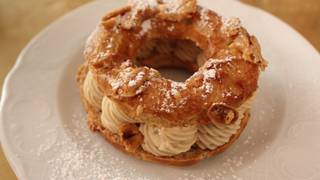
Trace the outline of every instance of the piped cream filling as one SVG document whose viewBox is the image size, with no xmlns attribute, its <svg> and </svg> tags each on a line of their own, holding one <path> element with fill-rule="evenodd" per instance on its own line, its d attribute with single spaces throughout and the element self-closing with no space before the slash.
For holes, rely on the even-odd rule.
<svg viewBox="0 0 320 180">
<path fill-rule="evenodd" d="M 208 125 L 200 125 L 199 127 L 198 134 L 198 138 L 197 145 L 202 149 L 208 149 L 212 150 L 227 143 L 232 135 L 235 134 L 240 127 L 240 119 L 239 119 L 233 124 L 228 125 L 217 123 L 212 123 Z"/>
<path fill-rule="evenodd" d="M 188 151 L 191 147 L 197 140 L 197 126 L 195 125 L 187 127 L 172 127 L 168 128 L 160 127 L 154 125 L 148 124 L 141 124 L 140 129 L 141 132 L 144 136 L 144 141 L 141 147 L 146 151 L 157 156 L 173 156 L 180 153 Z"/>
<path fill-rule="evenodd" d="M 103 92 L 100 90 L 96 81 L 96 79 L 95 81 L 93 75 L 90 71 L 88 72 L 83 85 L 83 90 L 84 96 L 90 105 L 94 106 L 94 107 L 99 109 L 101 108 L 101 104 L 103 96 Z"/>
<path fill-rule="evenodd" d="M 198 131 L 198 139 L 196 143 L 201 149 L 208 149 L 213 150 L 220 146 L 221 146 L 229 142 L 230 138 L 240 129 L 240 124 L 245 112 L 249 110 L 253 101 L 254 97 L 248 100 L 248 101 L 238 108 L 239 117 L 237 121 L 235 123 L 227 125 L 215 122 L 213 122 L 207 125 L 200 125 Z"/>
<path fill-rule="evenodd" d="M 245 112 L 250 109 L 253 98 L 252 98 L 238 108 L 239 116 L 238 120 L 233 124 L 227 125 L 215 122 L 208 125 L 203 125 L 197 126 L 195 125 L 187 127 L 172 127 L 168 128 L 156 126 L 151 124 L 143 123 L 140 126 L 139 130 L 144 136 L 144 141 L 141 146 L 146 151 L 157 156 L 173 156 L 189 150 L 193 144 L 197 144 L 202 149 L 208 149 L 212 150 L 229 142 L 232 135 L 236 134 L 240 127 L 240 124 Z M 97 83 L 93 77 L 92 73 L 89 71 L 85 80 L 83 89 L 86 100 L 92 105 L 102 110 L 101 119 L 102 126 L 114 133 L 119 134 L 119 129 L 123 123 L 139 123 L 139 121 L 131 118 L 121 111 L 114 102 L 107 97 L 103 96 L 102 92 L 99 88 Z"/>
<path fill-rule="evenodd" d="M 139 122 L 129 117 L 120 110 L 114 102 L 107 97 L 105 96 L 102 101 L 102 107 L 101 122 L 103 126 L 109 130 L 114 133 L 119 133 L 119 129 L 123 123 L 135 123 Z"/>
</svg>

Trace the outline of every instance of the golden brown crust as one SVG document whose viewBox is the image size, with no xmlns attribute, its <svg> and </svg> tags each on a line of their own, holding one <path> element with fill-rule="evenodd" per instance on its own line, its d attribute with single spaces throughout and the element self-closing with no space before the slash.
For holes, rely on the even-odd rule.
<svg viewBox="0 0 320 180">
<path fill-rule="evenodd" d="M 88 66 L 84 65 L 79 69 L 77 76 L 77 80 L 80 88 L 81 99 L 87 113 L 88 125 L 92 131 L 97 131 L 102 134 L 105 139 L 107 140 L 117 148 L 124 152 L 140 159 L 155 162 L 171 165 L 178 166 L 186 166 L 194 164 L 206 158 L 208 158 L 222 152 L 232 145 L 234 141 L 238 139 L 240 135 L 245 128 L 250 117 L 250 113 L 246 112 L 243 118 L 242 118 L 239 130 L 230 138 L 229 142 L 213 150 L 203 150 L 198 147 L 192 147 L 189 151 L 175 156 L 169 157 L 156 156 L 145 151 L 141 147 L 137 148 L 128 149 L 126 145 L 126 141 L 122 141 L 121 137 L 104 128 L 101 124 L 100 117 L 101 113 L 87 102 L 83 95 L 83 89 L 82 91 L 83 82 L 88 70 Z"/>
<path fill-rule="evenodd" d="M 260 46 L 256 38 L 248 33 L 240 24 L 238 18 L 224 21 L 214 12 L 196 5 L 196 0 L 180 0 L 180 4 L 163 1 L 132 0 L 132 4 L 109 13 L 105 16 L 87 41 L 84 54 L 85 62 L 78 71 L 77 80 L 80 88 L 81 98 L 87 112 L 88 124 L 91 130 L 100 132 L 104 137 L 116 147 L 127 153 L 144 160 L 153 161 L 180 166 L 189 165 L 224 151 L 238 138 L 246 126 L 250 116 L 249 111 L 245 112 L 240 124 L 240 128 L 231 137 L 227 143 L 213 150 L 203 150 L 195 144 L 189 151 L 171 157 L 157 156 L 143 150 L 141 146 L 144 137 L 139 130 L 139 124 L 124 123 L 119 128 L 120 134 L 115 134 L 103 127 L 100 119 L 101 110 L 89 104 L 85 98 L 83 92 L 84 80 L 89 69 L 103 94 L 118 105 L 121 111 L 129 117 L 144 123 L 152 123 L 165 127 L 208 124 L 212 121 L 227 124 L 235 123 L 240 115 L 237 109 L 252 96 L 257 89 L 259 74 L 267 65 L 261 54 Z M 183 83 L 176 82 L 163 78 L 155 68 L 168 66 L 182 67 L 195 73 Z"/>
</svg>

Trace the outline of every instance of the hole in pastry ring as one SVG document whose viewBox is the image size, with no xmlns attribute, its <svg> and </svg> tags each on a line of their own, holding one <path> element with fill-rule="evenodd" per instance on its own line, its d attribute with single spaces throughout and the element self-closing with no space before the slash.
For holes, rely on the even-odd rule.
<svg viewBox="0 0 320 180">
<path fill-rule="evenodd" d="M 259 45 L 255 37 L 249 35 L 237 19 L 223 20 L 213 11 L 197 6 L 195 0 L 182 0 L 180 5 L 173 9 L 170 4 L 162 3 L 151 4 L 146 0 L 141 1 L 134 1 L 131 5 L 112 12 L 106 15 L 88 40 L 85 50 L 85 57 L 90 66 L 90 70 L 95 74 L 99 87 L 103 90 L 105 95 L 118 103 L 120 108 L 130 117 L 166 126 L 202 123 L 207 123 L 211 121 L 207 114 L 210 107 L 217 102 L 222 103 L 235 109 L 252 96 L 257 88 L 258 77 L 261 70 L 265 69 L 266 61 L 262 58 Z M 194 71 L 193 75 L 181 84 L 165 78 L 156 70 L 145 66 L 137 66 L 137 57 L 142 47 L 153 39 L 186 40 L 193 42 L 202 52 L 201 59 L 193 63 L 184 63 L 188 69 Z M 157 64 L 157 61 L 150 60 L 151 64 Z"/>
</svg>

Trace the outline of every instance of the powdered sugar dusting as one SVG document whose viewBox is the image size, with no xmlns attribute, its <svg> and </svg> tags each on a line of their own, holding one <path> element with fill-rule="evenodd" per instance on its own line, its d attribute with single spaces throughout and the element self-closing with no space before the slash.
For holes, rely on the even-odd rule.
<svg viewBox="0 0 320 180">
<path fill-rule="evenodd" d="M 132 67 L 128 67 L 124 69 L 123 69 L 116 78 L 108 78 L 108 80 L 111 86 L 112 86 L 112 90 L 116 91 L 118 89 L 125 85 L 125 83 L 129 81 L 129 79 L 132 74 L 133 67 L 132 69 Z M 123 66 L 127 65 L 127 61 L 122 64 Z M 132 85 L 135 82 L 131 82 Z"/>
<path fill-rule="evenodd" d="M 171 81 L 171 85 L 172 89 L 186 89 L 186 84 L 182 82 Z"/>
<path fill-rule="evenodd" d="M 231 62 L 235 57 L 231 56 L 227 56 L 223 59 L 218 59 L 212 58 L 208 59 L 208 61 L 206 63 L 206 67 L 209 68 L 213 67 L 216 68 L 216 65 L 223 63 Z"/>
<path fill-rule="evenodd" d="M 130 29 L 135 26 L 139 25 L 141 25 L 136 23 L 141 19 L 140 14 L 142 12 L 147 11 L 145 10 L 150 9 L 152 10 L 157 8 L 158 4 L 157 0 L 129 0 L 129 4 L 131 5 L 131 9 L 130 14 L 128 19 L 122 24 L 125 29 Z"/>
<path fill-rule="evenodd" d="M 181 97 L 181 91 L 186 90 L 186 86 L 185 83 L 180 82 L 170 81 L 171 85 L 171 88 L 168 90 L 164 88 L 162 89 L 160 89 L 160 93 L 164 95 L 161 97 L 164 97 L 161 103 L 160 107 L 160 111 L 163 111 L 169 113 L 174 112 L 174 109 L 177 108 L 183 107 L 183 105 L 185 105 L 187 98 L 188 97 Z"/>
<path fill-rule="evenodd" d="M 203 85 L 199 88 L 202 89 L 205 91 L 205 94 L 202 94 L 203 99 L 204 98 L 208 98 L 207 97 L 213 90 L 213 84 L 205 80 L 204 79 Z"/>
<path fill-rule="evenodd" d="M 203 8 L 200 13 L 201 16 L 201 20 L 207 25 L 212 24 L 210 22 L 209 13 L 209 9 Z"/>
<path fill-rule="evenodd" d="M 146 33 L 151 29 L 151 20 L 149 19 L 147 20 L 146 20 L 141 24 L 141 28 L 142 28 L 139 34 L 141 36 L 142 36 Z"/>
<path fill-rule="evenodd" d="M 99 60 L 103 60 L 108 59 L 106 58 L 110 55 L 110 51 L 108 50 L 105 52 L 99 52 L 97 56 L 98 61 Z"/>
<path fill-rule="evenodd" d="M 212 20 L 210 20 L 209 14 L 210 10 L 206 8 L 202 8 L 200 12 L 200 15 L 201 19 L 198 24 L 198 25 L 200 28 L 200 32 L 203 33 L 209 38 L 211 37 L 213 33 L 212 29 L 214 29 L 213 25 Z"/>
<path fill-rule="evenodd" d="M 136 86 L 138 81 L 144 80 L 143 79 L 145 75 L 145 73 L 141 71 L 141 72 L 138 73 L 134 79 L 129 81 L 128 86 L 131 87 Z"/>
<path fill-rule="evenodd" d="M 175 28 L 172 24 L 170 27 L 169 25 L 167 29 L 172 32 Z"/>
<path fill-rule="evenodd" d="M 209 78 L 214 79 L 216 75 L 216 70 L 214 69 L 210 69 L 204 72 L 204 78 L 207 79 L 211 79 Z"/>
<path fill-rule="evenodd" d="M 129 87 L 135 86 L 136 85 L 136 81 L 134 80 L 130 80 L 128 84 Z"/>
<path fill-rule="evenodd" d="M 217 72 L 219 69 L 218 65 L 222 63 L 227 63 L 233 60 L 235 58 L 231 56 L 228 56 L 223 59 L 218 59 L 212 58 L 208 59 L 205 63 L 203 72 L 199 72 L 195 73 L 192 77 L 198 76 L 201 75 L 203 76 L 202 84 L 200 87 L 200 89 L 204 91 L 206 93 L 202 93 L 201 96 L 204 99 L 208 97 L 212 92 L 214 89 L 212 80 L 216 78 L 217 76 Z"/>
<path fill-rule="evenodd" d="M 202 97 L 205 98 L 212 92 L 214 88 L 213 87 L 213 83 L 210 81 L 215 78 L 216 74 L 216 73 L 215 69 L 210 69 L 203 72 L 203 83 L 201 87 L 199 88 L 202 89 L 205 91 L 205 94 L 202 94 Z"/>
<path fill-rule="evenodd" d="M 160 91 L 164 96 L 164 97 L 161 103 L 160 110 L 161 111 L 167 112 L 168 113 L 173 112 L 173 108 L 175 108 L 176 107 L 173 100 L 172 99 L 170 91 L 168 91 L 165 89 L 160 89 Z"/>
<path fill-rule="evenodd" d="M 233 94 L 229 91 L 224 92 L 222 93 L 222 97 L 231 97 L 232 95 Z"/>
<path fill-rule="evenodd" d="M 131 167 L 127 167 L 123 168 L 125 162 L 107 152 L 108 149 L 98 144 L 97 141 L 93 141 L 94 134 L 88 130 L 85 115 L 81 114 L 74 114 L 69 125 L 65 125 L 65 128 L 71 130 L 71 136 L 68 136 L 64 139 L 55 145 L 54 151 L 56 151 L 57 155 L 53 157 L 48 161 L 49 169 L 49 179 L 54 180 L 58 179 L 75 180 L 102 179 L 130 179 L 136 170 Z"/>
<path fill-rule="evenodd" d="M 237 29 L 241 27 L 241 22 L 239 18 L 231 17 L 233 18 L 226 19 L 222 19 L 223 24 L 223 28 L 232 29 Z"/>
<path fill-rule="evenodd" d="M 231 36 L 236 34 L 239 28 L 240 30 L 241 26 L 241 22 L 239 18 L 231 17 L 233 18 L 226 19 L 222 19 L 222 24 L 221 31 L 227 35 L 227 36 Z"/>
<path fill-rule="evenodd" d="M 116 80 L 112 79 L 110 80 L 109 81 L 110 85 L 112 86 L 112 90 L 116 91 L 116 90 L 120 88 L 123 83 L 123 82 Z"/>
<path fill-rule="evenodd" d="M 158 4 L 157 0 L 129 0 L 128 3 L 133 5 L 133 7 L 137 10 L 144 10 L 148 8 L 154 8 L 158 6 Z"/>
<path fill-rule="evenodd" d="M 176 13 L 179 9 L 182 5 L 183 7 L 183 1 L 181 0 L 163 0 L 163 3 L 165 3 L 167 8 L 166 7 L 166 12 L 169 13 Z"/>
</svg>

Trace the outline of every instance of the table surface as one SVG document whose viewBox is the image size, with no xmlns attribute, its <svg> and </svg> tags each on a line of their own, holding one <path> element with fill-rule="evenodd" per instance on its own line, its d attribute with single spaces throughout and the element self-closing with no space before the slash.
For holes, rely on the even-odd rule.
<svg viewBox="0 0 320 180">
<path fill-rule="evenodd" d="M 91 0 L 34 0 L 22 1 L 0 0 L 0 82 L 0 93 L 5 76 L 13 65 L 19 53 L 29 40 L 46 26 L 60 16 L 77 7 L 90 1 Z M 309 0 L 305 1 L 297 0 L 241 0 L 241 1 L 263 9 L 273 14 L 286 22 L 292 26 L 314 45 L 316 49 L 320 50 L 320 0 Z M 12 180 L 16 178 L 8 164 L 0 147 L 0 179 Z"/>
</svg>

